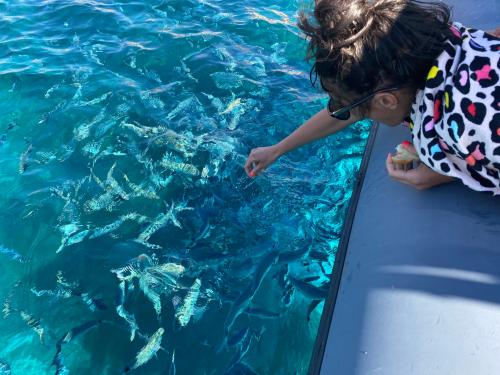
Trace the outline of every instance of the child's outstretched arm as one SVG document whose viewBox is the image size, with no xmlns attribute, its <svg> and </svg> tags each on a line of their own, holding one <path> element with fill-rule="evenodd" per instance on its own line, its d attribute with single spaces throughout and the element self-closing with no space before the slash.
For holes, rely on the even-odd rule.
<svg viewBox="0 0 500 375">
<path fill-rule="evenodd" d="M 244 167 L 247 174 L 251 177 L 255 177 L 274 162 L 282 155 L 303 145 L 338 132 L 354 122 L 362 120 L 351 115 L 351 118 L 345 121 L 338 120 L 331 117 L 326 109 L 318 112 L 292 133 L 277 144 L 266 147 L 259 147 L 251 150 Z"/>
</svg>

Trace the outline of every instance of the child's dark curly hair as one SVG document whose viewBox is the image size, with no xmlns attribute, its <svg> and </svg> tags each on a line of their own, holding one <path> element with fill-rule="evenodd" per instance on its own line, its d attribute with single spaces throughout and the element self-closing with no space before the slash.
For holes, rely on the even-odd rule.
<svg viewBox="0 0 500 375">
<path fill-rule="evenodd" d="M 423 2 L 411 0 L 316 0 L 313 17 L 300 11 L 298 25 L 309 40 L 307 58 L 315 60 L 311 72 L 311 77 L 318 75 L 323 88 L 328 92 L 333 84 L 347 98 L 363 95 L 383 86 L 392 85 L 410 85 L 417 88 L 422 86 L 434 59 L 443 51 L 446 39 L 452 37 L 450 29 L 450 8 L 443 3 Z"/>
</svg>

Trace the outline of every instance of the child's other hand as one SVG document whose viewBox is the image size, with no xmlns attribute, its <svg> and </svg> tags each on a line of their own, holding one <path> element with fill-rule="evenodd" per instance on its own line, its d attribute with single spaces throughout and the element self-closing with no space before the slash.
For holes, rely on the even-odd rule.
<svg viewBox="0 0 500 375">
<path fill-rule="evenodd" d="M 244 168 L 249 177 L 255 177 L 259 174 L 266 168 L 274 162 L 280 155 L 278 149 L 274 146 L 270 146 L 266 147 L 262 147 L 256 148 L 251 150 L 246 162 Z"/>
<path fill-rule="evenodd" d="M 417 168 L 406 171 L 400 170 L 396 170 L 393 164 L 391 154 L 388 154 L 386 161 L 386 166 L 389 176 L 400 182 L 411 186 L 419 190 L 427 189 L 434 186 L 453 181 L 454 177 L 445 176 L 435 172 L 424 164 L 421 162 Z"/>
</svg>

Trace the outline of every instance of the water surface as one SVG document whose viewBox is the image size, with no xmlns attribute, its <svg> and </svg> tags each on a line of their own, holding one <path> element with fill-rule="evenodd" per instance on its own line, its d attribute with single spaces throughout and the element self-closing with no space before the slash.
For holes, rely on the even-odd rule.
<svg viewBox="0 0 500 375">
<path fill-rule="evenodd" d="M 295 25 L 298 2 L 277 1 L 271 7 L 265 1 L 177 1 L 122 2 L 74 1 L 0 1 L 0 114 L 0 299 L 4 305 L 0 326 L 0 361 L 10 366 L 13 374 L 89 373 L 117 374 L 137 364 L 136 356 L 156 332 L 161 346 L 156 355 L 132 372 L 152 374 L 215 374 L 251 372 L 262 374 L 306 374 L 347 205 L 366 140 L 369 123 L 358 124 L 340 134 L 288 154 L 256 180 L 249 180 L 242 167 L 250 148 L 277 142 L 325 105 L 325 95 L 309 84 L 309 66 L 304 60 L 306 45 Z"/>
</svg>

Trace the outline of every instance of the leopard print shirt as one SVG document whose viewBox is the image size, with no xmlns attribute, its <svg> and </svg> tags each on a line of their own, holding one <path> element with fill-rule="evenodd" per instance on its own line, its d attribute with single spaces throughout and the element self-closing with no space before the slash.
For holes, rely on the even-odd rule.
<svg viewBox="0 0 500 375">
<path fill-rule="evenodd" d="M 500 196 L 500 86 L 499 82 L 500 68 L 500 39 L 481 31 L 465 27 L 459 23 L 454 23 L 451 29 L 454 35 L 429 71 L 424 89 L 418 91 L 410 113 L 413 142 L 421 161 L 438 173 L 458 178 L 466 185 L 474 190 L 489 192 Z"/>
</svg>

